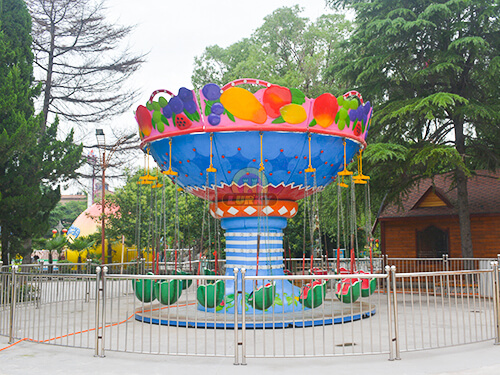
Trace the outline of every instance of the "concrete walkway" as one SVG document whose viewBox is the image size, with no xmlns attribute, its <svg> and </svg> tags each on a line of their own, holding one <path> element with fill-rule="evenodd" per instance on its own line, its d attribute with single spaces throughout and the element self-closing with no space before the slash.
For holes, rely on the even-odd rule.
<svg viewBox="0 0 500 375">
<path fill-rule="evenodd" d="M 495 346 L 492 341 L 449 348 L 403 353 L 400 361 L 388 361 L 386 355 L 357 356 L 328 358 L 264 359 L 250 359 L 247 366 L 233 366 L 231 358 L 219 358 L 183 357 L 107 352 L 105 358 L 96 358 L 91 350 L 80 349 L 33 343 L 24 341 L 4 350 L 0 351 L 0 375 L 53 374 L 76 375 L 103 374 L 110 375 L 145 374 L 149 375 L 160 374 L 198 374 L 202 375 L 215 374 L 257 374 L 261 375 L 282 373 L 303 375 L 334 374 L 395 374 L 399 375 L 442 374 L 455 374 L 466 375 L 477 374 L 496 375 L 500 374 L 500 346 Z M 8 339 L 0 336 L 0 349 L 8 346 Z"/>
</svg>

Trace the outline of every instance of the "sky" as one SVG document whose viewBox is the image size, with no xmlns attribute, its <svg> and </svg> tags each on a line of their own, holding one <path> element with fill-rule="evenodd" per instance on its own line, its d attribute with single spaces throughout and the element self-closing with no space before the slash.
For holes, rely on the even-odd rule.
<svg viewBox="0 0 500 375">
<path fill-rule="evenodd" d="M 191 77 L 194 66 L 194 58 L 201 55 L 207 46 L 216 45 L 226 47 L 250 35 L 263 24 L 265 17 L 280 7 L 298 5 L 303 9 L 302 16 L 314 21 L 323 14 L 334 12 L 325 6 L 325 0 L 254 0 L 250 1 L 230 0 L 183 0 L 179 1 L 163 0 L 105 0 L 109 21 L 124 25 L 136 25 L 128 40 L 129 50 L 139 53 L 147 53 L 146 61 L 139 70 L 130 79 L 130 84 L 139 90 L 138 100 L 128 112 L 103 124 L 96 124 L 94 128 L 103 128 L 106 134 L 110 134 L 109 128 L 119 129 L 118 133 L 134 132 L 138 128 L 132 111 L 139 105 L 146 102 L 153 91 L 159 89 L 167 89 L 177 94 L 179 87 L 192 88 Z M 95 130 L 88 128 L 86 132 L 92 139 L 84 140 L 85 144 L 92 143 Z M 70 184 L 66 191 L 81 190 L 81 186 Z M 113 181 L 112 185 L 120 185 L 119 181 Z"/>
<path fill-rule="evenodd" d="M 230 0 L 215 0 L 211 1 L 195 0 L 174 1 L 146 0 L 107 0 L 111 17 L 124 25 L 137 25 L 130 40 L 130 47 L 134 50 L 148 53 L 147 61 L 133 78 L 134 82 L 142 91 L 144 95 L 142 102 L 148 99 L 150 93 L 156 89 L 163 88 L 175 92 L 182 86 L 191 88 L 191 76 L 194 66 L 194 58 L 201 55 L 207 46 L 216 44 L 222 47 L 226 47 L 252 34 L 263 22 L 264 17 L 280 7 L 298 5 L 305 9 L 301 15 L 315 21 L 321 14 L 334 12 L 325 6 L 325 0 L 254 0 L 250 1 Z"/>
</svg>

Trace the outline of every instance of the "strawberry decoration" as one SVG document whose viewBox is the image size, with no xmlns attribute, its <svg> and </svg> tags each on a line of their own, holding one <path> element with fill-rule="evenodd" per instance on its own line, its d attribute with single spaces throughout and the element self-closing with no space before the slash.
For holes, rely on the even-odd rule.
<svg viewBox="0 0 500 375">
<path fill-rule="evenodd" d="M 175 124 L 177 128 L 181 130 L 187 129 L 192 125 L 192 121 L 184 114 L 182 113 L 175 116 Z"/>
<path fill-rule="evenodd" d="M 150 111 L 145 107 L 141 105 L 139 105 L 135 113 L 137 122 L 138 122 L 140 130 L 145 137 L 146 135 L 146 137 L 150 135 L 153 129 L 152 122 L 152 117 Z"/>
<path fill-rule="evenodd" d="M 354 135 L 356 136 L 360 136 L 362 132 L 362 125 L 360 121 L 359 120 L 353 130 Z"/>
</svg>

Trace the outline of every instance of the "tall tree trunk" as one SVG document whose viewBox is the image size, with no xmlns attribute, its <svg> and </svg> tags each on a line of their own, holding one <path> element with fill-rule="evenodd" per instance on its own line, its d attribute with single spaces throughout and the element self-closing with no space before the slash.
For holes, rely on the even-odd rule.
<svg viewBox="0 0 500 375">
<path fill-rule="evenodd" d="M 43 106 L 42 111 L 44 118 L 44 120 L 41 126 L 41 130 L 42 134 L 45 133 L 50 104 L 52 85 L 52 79 L 54 62 L 55 42 L 55 24 L 53 19 L 54 15 L 54 11 L 52 7 L 51 15 L 50 36 L 50 42 L 48 54 L 47 72 L 46 75 L 45 86 L 43 96 Z M 54 4 L 51 5 L 54 6 Z"/>
<path fill-rule="evenodd" d="M 468 198 L 467 179 L 463 171 L 457 169 L 455 173 L 457 182 L 457 203 L 461 240 L 462 257 L 467 258 L 473 258 L 473 249 L 471 232 L 471 228 L 469 208 Z"/>
<path fill-rule="evenodd" d="M 8 259 L 9 250 L 10 252 L 9 245 L 9 237 L 7 233 L 8 229 L 8 228 L 2 225 L 3 230 L 2 231 L 1 239 L 2 253 L 2 259 L 3 265 L 8 265 L 9 257 Z"/>
<path fill-rule="evenodd" d="M 455 171 L 455 175 L 457 186 L 457 205 L 459 220 L 461 243 L 462 257 L 467 258 L 473 258 L 473 250 L 470 219 L 467 183 L 467 178 L 463 170 L 458 167 Z M 455 129 L 455 142 L 456 148 L 465 163 L 465 139 L 463 126 L 464 118 L 459 118 L 454 121 Z"/>
</svg>

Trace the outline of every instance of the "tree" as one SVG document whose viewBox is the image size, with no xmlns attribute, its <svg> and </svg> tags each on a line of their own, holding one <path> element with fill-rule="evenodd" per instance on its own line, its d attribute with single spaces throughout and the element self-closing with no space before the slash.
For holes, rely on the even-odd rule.
<svg viewBox="0 0 500 375">
<path fill-rule="evenodd" d="M 325 91 L 336 90 L 335 81 L 325 82 L 324 77 L 325 68 L 340 57 L 336 47 L 349 35 L 351 25 L 341 14 L 322 15 L 316 22 L 312 23 L 306 18 L 300 17 L 301 7 L 281 7 L 264 18 L 264 23 L 249 38 L 245 38 L 224 49 L 216 45 L 207 47 L 204 53 L 199 57 L 195 57 L 195 67 L 192 77 L 194 87 L 201 87 L 205 84 L 211 82 L 223 85 L 235 79 L 243 77 L 257 78 L 285 86 L 298 88 L 311 97 L 319 95 Z"/>
<path fill-rule="evenodd" d="M 316 97 L 326 92 L 331 92 L 337 96 L 343 94 L 349 89 L 335 76 L 328 74 L 330 65 L 340 62 L 344 57 L 340 46 L 349 36 L 352 30 L 352 25 L 343 14 L 328 14 L 320 16 L 314 23 L 301 16 L 301 7 L 281 7 L 264 18 L 264 22 L 252 35 L 224 48 L 216 45 L 207 47 L 200 57 L 195 58 L 195 67 L 192 77 L 194 87 L 202 87 L 205 83 L 213 82 L 222 85 L 238 78 L 247 77 L 257 78 L 288 87 L 300 88 L 308 97 Z M 295 217 L 290 219 L 284 233 L 288 240 L 285 246 L 289 245 L 294 256 L 301 256 L 304 247 L 303 236 L 304 218 L 303 203 L 299 201 L 299 211 Z M 336 221 L 331 218 L 331 211 L 322 209 L 322 233 L 327 233 L 329 244 L 336 236 Z M 309 236 L 305 237 L 305 249 L 308 254 L 311 247 Z M 334 199 L 327 206 L 336 207 Z"/>
<path fill-rule="evenodd" d="M 411 1 L 375 0 L 368 3 L 360 0 L 328 0 L 332 6 L 352 6 L 356 13 L 356 28 L 349 42 L 348 53 L 342 61 L 332 67 L 331 74 L 340 76 L 345 82 L 353 84 L 376 103 L 371 136 L 375 136 L 377 142 L 399 144 L 405 156 L 397 158 L 396 165 L 407 165 L 399 177 L 399 186 L 407 187 L 422 177 L 452 170 L 454 174 L 458 193 L 457 205 L 461 234 L 462 256 L 473 257 L 467 189 L 468 171 L 479 167 L 498 168 L 500 157 L 498 142 L 500 111 L 500 86 L 497 78 L 500 71 L 500 5 L 498 1 L 471 0 Z M 396 184 L 390 187 L 390 193 L 402 191 Z M 385 170 L 392 169 L 385 163 Z"/>
<path fill-rule="evenodd" d="M 78 252 L 78 258 L 77 262 L 81 264 L 83 257 L 87 256 L 89 250 L 93 247 L 96 242 L 96 241 L 88 236 L 87 237 L 81 236 L 79 236 L 79 237 L 68 243 L 69 250 L 70 249 Z"/>
<path fill-rule="evenodd" d="M 39 91 L 33 84 L 33 56 L 31 52 L 30 17 L 24 2 L 17 0 L 4 0 L 0 5 L 0 177 L 0 192 L 2 199 L 0 206 L 0 218 L 2 253 L 2 262 L 7 263 L 9 254 L 24 254 L 31 251 L 31 238 L 46 232 L 49 213 L 60 199 L 59 184 L 76 175 L 74 171 L 80 164 L 81 147 L 73 144 L 72 132 L 62 141 L 56 138 L 58 121 L 42 130 L 42 116 L 34 116 L 33 99 Z"/>
<path fill-rule="evenodd" d="M 178 191 L 176 186 L 167 178 L 165 178 L 164 187 L 154 188 L 149 185 L 141 185 L 137 183 L 143 174 L 143 169 L 133 174 L 129 174 L 125 186 L 108 197 L 106 204 L 118 207 L 118 211 L 108 214 L 106 220 L 106 233 L 108 238 L 119 238 L 123 235 L 128 244 L 138 244 L 138 233 L 140 237 L 140 245 L 141 249 L 158 247 L 164 240 L 171 249 L 175 246 L 174 241 L 176 234 L 175 214 L 179 219 L 178 226 L 179 248 L 190 248 L 194 243 L 199 244 L 203 224 L 204 202 L 200 199 L 184 192 Z M 164 210 L 166 216 L 163 223 L 162 210 L 163 193 L 165 196 Z M 204 241 L 208 240 L 207 225 L 205 222 L 205 232 Z M 159 174 L 159 182 L 163 184 L 163 175 Z M 178 203 L 176 208 L 176 193 Z"/>
<path fill-rule="evenodd" d="M 78 123 L 99 121 L 122 113 L 128 109 L 135 97 L 136 90 L 131 89 L 125 85 L 126 80 L 139 68 L 144 59 L 144 55 L 136 55 L 121 46 L 131 32 L 132 28 L 107 24 L 105 20 L 103 2 L 88 0 L 27 0 L 33 20 L 33 42 L 36 66 L 41 72 L 43 108 L 44 126 L 47 122 L 49 112 L 63 119 Z"/>
<path fill-rule="evenodd" d="M 49 228 L 55 228 L 60 221 L 64 227 L 68 228 L 76 219 L 87 207 L 87 201 L 70 201 L 72 202 L 63 203 L 59 202 L 54 209 L 50 212 L 49 221 Z"/>
</svg>

